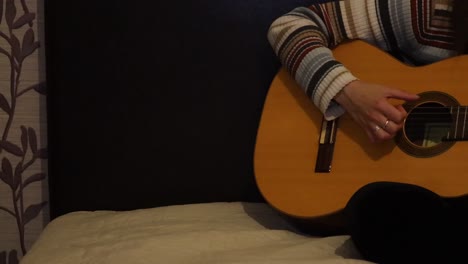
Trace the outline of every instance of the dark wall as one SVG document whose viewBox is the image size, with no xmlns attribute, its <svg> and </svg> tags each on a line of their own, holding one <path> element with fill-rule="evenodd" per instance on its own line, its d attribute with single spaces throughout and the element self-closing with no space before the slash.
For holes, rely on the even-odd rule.
<svg viewBox="0 0 468 264">
<path fill-rule="evenodd" d="M 80 1 L 46 0 L 46 34 L 49 124 L 51 213 L 54 217 L 70 211 L 103 209 L 120 210 L 175 204 L 220 201 L 263 201 L 256 187 L 253 169 L 253 157 L 256 133 L 264 99 L 271 80 L 280 66 L 266 39 L 267 28 L 275 18 L 297 6 L 310 4 L 312 0 L 254 0 L 232 1 L 213 0 L 195 1 L 126 1 L 122 0 Z"/>
</svg>

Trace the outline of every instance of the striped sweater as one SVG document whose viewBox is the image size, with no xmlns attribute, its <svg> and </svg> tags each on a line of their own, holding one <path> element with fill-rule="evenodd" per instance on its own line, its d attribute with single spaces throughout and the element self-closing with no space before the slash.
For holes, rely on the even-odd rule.
<svg viewBox="0 0 468 264">
<path fill-rule="evenodd" d="M 344 110 L 332 100 L 346 85 L 357 78 L 342 65 L 334 59 L 331 49 L 345 40 L 360 39 L 391 53 L 406 63 L 417 65 L 424 65 L 456 55 L 452 48 L 453 42 L 453 32 L 450 21 L 452 6 L 452 0 L 342 0 L 332 2 L 297 8 L 275 20 L 270 27 L 268 34 L 269 41 L 282 63 L 328 120 L 336 118 L 343 114 Z"/>
</svg>

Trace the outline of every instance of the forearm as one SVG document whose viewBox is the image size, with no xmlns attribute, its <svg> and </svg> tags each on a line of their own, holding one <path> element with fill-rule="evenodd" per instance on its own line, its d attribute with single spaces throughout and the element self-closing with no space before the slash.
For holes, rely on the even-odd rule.
<svg viewBox="0 0 468 264">
<path fill-rule="evenodd" d="M 270 42 L 272 46 L 282 63 L 315 104 L 325 115 L 326 119 L 333 119 L 342 114 L 344 110 L 332 103 L 332 99 L 348 83 L 356 79 L 343 65 L 335 60 L 330 49 L 350 38 L 343 23 L 339 23 L 338 13 L 349 4 L 343 4 L 342 8 L 337 2 L 313 6 L 309 8 L 298 8 L 279 18 L 271 25 L 268 36 Z"/>
</svg>

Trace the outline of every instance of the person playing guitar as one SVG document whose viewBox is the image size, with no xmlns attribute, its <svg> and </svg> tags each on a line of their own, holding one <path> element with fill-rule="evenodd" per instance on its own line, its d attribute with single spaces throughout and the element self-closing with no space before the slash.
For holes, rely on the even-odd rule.
<svg viewBox="0 0 468 264">
<path fill-rule="evenodd" d="M 273 49 L 284 67 L 327 120 L 334 120 L 346 113 L 355 121 L 373 143 L 383 142 L 393 138 L 403 127 L 407 112 L 403 106 L 390 104 L 390 99 L 409 101 L 418 100 L 419 96 L 401 89 L 359 79 L 344 65 L 334 58 L 333 49 L 340 44 L 353 40 L 364 41 L 383 50 L 404 63 L 415 66 L 427 65 L 459 55 L 468 53 L 468 0 L 342 0 L 316 4 L 306 7 L 298 7 L 276 19 L 269 28 L 268 39 Z M 381 263 L 468 263 L 468 255 L 464 250 L 468 244 L 468 199 L 446 199 L 427 189 L 416 185 L 394 182 L 372 182 L 359 189 L 351 198 L 344 209 L 346 217 L 346 227 L 356 247 L 366 260 Z"/>
</svg>

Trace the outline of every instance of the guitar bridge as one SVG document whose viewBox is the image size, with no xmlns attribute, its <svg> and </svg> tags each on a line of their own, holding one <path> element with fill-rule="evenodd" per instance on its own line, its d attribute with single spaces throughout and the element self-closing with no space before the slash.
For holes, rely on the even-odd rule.
<svg viewBox="0 0 468 264">
<path fill-rule="evenodd" d="M 323 118 L 320 135 L 318 153 L 316 163 L 315 172 L 322 173 L 329 173 L 331 170 L 333 155 L 338 124 L 338 119 L 332 120 L 333 121 L 328 121 Z"/>
</svg>

